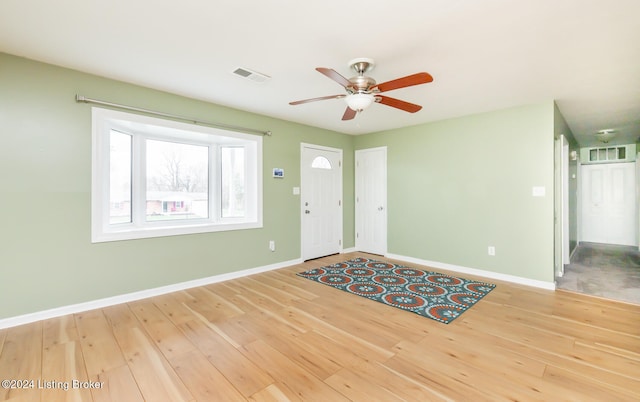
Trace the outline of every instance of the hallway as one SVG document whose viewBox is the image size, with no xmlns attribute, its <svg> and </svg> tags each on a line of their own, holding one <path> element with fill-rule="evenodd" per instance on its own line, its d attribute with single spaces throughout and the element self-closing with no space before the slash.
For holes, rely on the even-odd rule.
<svg viewBox="0 0 640 402">
<path fill-rule="evenodd" d="M 636 247 L 581 242 L 571 259 L 571 263 L 565 266 L 564 276 L 557 279 L 557 288 L 631 303 L 640 304 L 640 253 Z"/>
</svg>

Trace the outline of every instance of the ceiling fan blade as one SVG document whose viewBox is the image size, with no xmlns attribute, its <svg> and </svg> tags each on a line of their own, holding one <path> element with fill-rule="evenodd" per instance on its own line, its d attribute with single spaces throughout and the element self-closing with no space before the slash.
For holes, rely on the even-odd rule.
<svg viewBox="0 0 640 402">
<path fill-rule="evenodd" d="M 422 106 L 404 101 L 386 96 L 378 95 L 376 98 L 376 102 L 412 113 L 414 113 L 422 109 Z"/>
<path fill-rule="evenodd" d="M 323 100 L 344 98 L 347 95 L 341 94 L 337 95 L 334 95 L 321 97 L 313 98 L 302 100 L 291 102 L 288 103 L 291 105 L 297 105 L 312 102 Z"/>
<path fill-rule="evenodd" d="M 428 83 L 433 81 L 433 77 L 429 74 L 425 72 L 418 73 L 379 84 L 373 87 L 373 90 L 377 89 L 380 92 L 384 92 L 415 85 L 423 84 Z"/>
<path fill-rule="evenodd" d="M 333 80 L 341 85 L 346 88 L 352 85 L 352 83 L 346 78 L 339 74 L 339 73 L 332 69 L 321 67 L 316 68 L 316 70 L 329 78 Z"/>
<path fill-rule="evenodd" d="M 354 110 L 348 107 L 347 107 L 344 114 L 342 118 L 343 121 L 347 120 L 351 120 L 354 118 L 355 118 L 357 112 Z"/>
</svg>

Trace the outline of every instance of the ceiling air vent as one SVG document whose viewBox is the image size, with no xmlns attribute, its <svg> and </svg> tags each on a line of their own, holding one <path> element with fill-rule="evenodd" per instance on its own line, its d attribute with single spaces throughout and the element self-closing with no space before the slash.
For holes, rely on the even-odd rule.
<svg viewBox="0 0 640 402">
<path fill-rule="evenodd" d="M 234 74 L 243 78 L 249 79 L 254 81 L 257 82 L 263 82 L 267 81 L 272 77 L 244 68 L 239 67 L 233 71 L 233 75 Z"/>
</svg>

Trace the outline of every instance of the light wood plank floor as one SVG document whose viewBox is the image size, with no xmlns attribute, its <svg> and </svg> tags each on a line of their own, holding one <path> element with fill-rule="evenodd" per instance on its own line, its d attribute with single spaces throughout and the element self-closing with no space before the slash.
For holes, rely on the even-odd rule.
<svg viewBox="0 0 640 402">
<path fill-rule="evenodd" d="M 495 281 L 497 288 L 451 324 L 447 325 L 295 276 L 297 272 L 367 254 L 357 253 L 327 257 L 279 270 L 120 305 L 12 328 L 0 330 L 0 380 L 34 380 L 34 389 L 0 389 L 0 400 L 23 401 L 283 401 L 311 401 L 546 400 L 640 401 L 640 307 L 562 291 L 553 292 Z M 102 388 L 83 388 L 93 383 L 102 383 Z"/>
</svg>

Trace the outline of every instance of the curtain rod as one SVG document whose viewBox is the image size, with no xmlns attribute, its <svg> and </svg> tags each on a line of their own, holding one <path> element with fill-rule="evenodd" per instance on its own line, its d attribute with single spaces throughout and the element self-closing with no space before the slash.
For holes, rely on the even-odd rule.
<svg viewBox="0 0 640 402">
<path fill-rule="evenodd" d="M 89 103 L 107 106 L 154 115 L 188 122 L 199 125 L 203 125 L 240 132 L 261 134 L 262 135 L 269 136 L 273 135 L 271 131 L 265 131 L 237 126 L 223 124 L 197 120 L 191 118 L 145 109 L 114 103 L 89 98 L 80 95 L 76 95 L 76 102 L 81 103 Z"/>
</svg>

